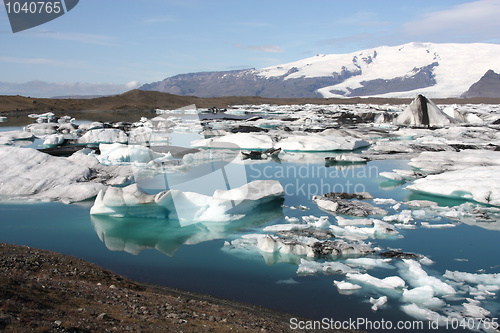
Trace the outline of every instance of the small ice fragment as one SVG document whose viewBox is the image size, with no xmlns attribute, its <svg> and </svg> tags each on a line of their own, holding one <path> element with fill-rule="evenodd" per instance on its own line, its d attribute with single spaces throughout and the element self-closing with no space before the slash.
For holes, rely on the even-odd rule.
<svg viewBox="0 0 500 333">
<path fill-rule="evenodd" d="M 335 279 L 333 283 L 337 286 L 337 288 L 340 290 L 357 290 L 363 288 L 359 285 L 344 281 L 336 281 Z"/>
<path fill-rule="evenodd" d="M 288 278 L 290 279 L 285 279 L 276 281 L 275 283 L 278 284 L 298 284 L 300 283 L 292 278 Z"/>
<path fill-rule="evenodd" d="M 290 223 L 295 223 L 299 222 L 299 219 L 297 217 L 293 217 L 285 216 L 285 220 Z"/>
<path fill-rule="evenodd" d="M 454 224 L 449 223 L 443 224 L 431 224 L 428 222 L 421 222 L 422 227 L 435 229 L 439 229 L 452 228 L 457 226 Z"/>
<path fill-rule="evenodd" d="M 394 289 L 401 288 L 405 287 L 405 281 L 398 276 L 391 276 L 381 279 L 374 277 L 366 273 L 365 274 L 347 273 L 346 275 L 349 279 L 359 281 L 373 286 L 379 288 L 390 289 Z"/>
<path fill-rule="evenodd" d="M 388 299 L 387 296 L 381 296 L 381 297 L 377 299 L 372 297 L 370 297 L 370 303 L 373 304 L 371 308 L 374 311 L 376 311 L 381 307 L 386 304 Z"/>
</svg>

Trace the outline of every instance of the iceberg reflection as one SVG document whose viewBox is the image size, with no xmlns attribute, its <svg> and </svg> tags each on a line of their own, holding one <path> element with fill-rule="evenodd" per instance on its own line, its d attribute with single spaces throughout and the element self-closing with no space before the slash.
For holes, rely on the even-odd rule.
<svg viewBox="0 0 500 333">
<path fill-rule="evenodd" d="M 91 221 L 98 236 L 108 249 L 114 251 L 124 251 L 136 255 L 146 249 L 155 249 L 169 256 L 173 256 L 183 243 L 189 245 L 217 239 L 224 239 L 242 229 L 264 225 L 273 220 L 283 218 L 283 211 L 281 206 L 284 200 L 283 198 L 278 198 L 272 201 L 262 205 L 241 219 L 235 221 L 199 222 L 182 226 L 179 220 L 150 218 L 124 217 L 120 218 L 100 215 L 91 215 Z"/>
</svg>

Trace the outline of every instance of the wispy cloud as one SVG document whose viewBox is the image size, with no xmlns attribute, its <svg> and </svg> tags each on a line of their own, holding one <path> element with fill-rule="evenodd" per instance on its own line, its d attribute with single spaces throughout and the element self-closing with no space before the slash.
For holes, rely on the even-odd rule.
<svg viewBox="0 0 500 333">
<path fill-rule="evenodd" d="M 500 36 L 500 0 L 480 0 L 454 6 L 449 9 L 445 10 L 427 13 L 415 21 L 409 22 L 403 25 L 403 33 L 410 37 L 415 37 L 432 41 L 440 41 L 444 40 L 453 41 L 471 42 L 476 41 L 485 41 L 489 39 L 498 39 Z"/>
<path fill-rule="evenodd" d="M 278 53 L 285 52 L 283 51 L 285 50 L 278 46 L 271 44 L 264 45 L 258 46 L 260 45 L 254 45 L 246 46 L 239 44 L 233 44 L 233 46 L 237 48 L 253 50 L 261 52 L 272 53 Z"/>
</svg>

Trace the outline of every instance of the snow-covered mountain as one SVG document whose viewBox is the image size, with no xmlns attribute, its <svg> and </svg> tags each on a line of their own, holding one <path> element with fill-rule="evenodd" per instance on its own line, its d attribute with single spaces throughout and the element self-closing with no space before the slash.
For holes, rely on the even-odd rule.
<svg viewBox="0 0 500 333">
<path fill-rule="evenodd" d="M 414 42 L 398 46 L 384 46 L 347 54 L 318 55 L 294 62 L 265 68 L 223 72 L 204 72 L 178 75 L 158 82 L 144 85 L 141 89 L 167 92 L 182 95 L 193 95 L 203 97 L 230 96 L 298 97 L 351 97 L 360 96 L 399 97 L 414 97 L 418 94 L 423 94 L 431 98 L 459 97 L 484 75 L 489 69 L 500 73 L 500 45 L 480 43 L 466 44 L 452 44 L 418 43 Z"/>
</svg>

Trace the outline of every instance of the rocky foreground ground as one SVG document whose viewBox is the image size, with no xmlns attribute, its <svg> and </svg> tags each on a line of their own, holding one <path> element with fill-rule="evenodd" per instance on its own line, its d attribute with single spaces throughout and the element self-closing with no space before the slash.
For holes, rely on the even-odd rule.
<svg viewBox="0 0 500 333">
<path fill-rule="evenodd" d="M 13 332 L 205 332 L 290 332 L 290 315 L 255 306 L 164 287 L 147 285 L 132 281 L 79 259 L 53 252 L 26 247 L 0 243 L 0 331 Z"/>
</svg>

